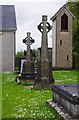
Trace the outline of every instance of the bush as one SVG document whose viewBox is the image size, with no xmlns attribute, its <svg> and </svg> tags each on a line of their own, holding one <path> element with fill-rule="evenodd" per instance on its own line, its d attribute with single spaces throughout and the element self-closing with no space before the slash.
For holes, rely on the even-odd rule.
<svg viewBox="0 0 79 120">
<path fill-rule="evenodd" d="M 73 56 L 73 67 L 74 69 L 78 69 L 79 71 L 79 54 L 78 53 L 74 53 Z"/>
<path fill-rule="evenodd" d="M 18 69 L 19 69 L 19 63 L 20 59 L 24 57 L 24 52 L 22 51 L 18 51 L 20 52 L 17 52 L 15 59 L 15 68 Z"/>
</svg>

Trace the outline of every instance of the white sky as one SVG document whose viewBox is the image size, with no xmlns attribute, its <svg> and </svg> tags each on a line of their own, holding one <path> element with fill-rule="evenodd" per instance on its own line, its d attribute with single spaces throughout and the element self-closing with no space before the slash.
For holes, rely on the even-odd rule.
<svg viewBox="0 0 79 120">
<path fill-rule="evenodd" d="M 22 44 L 22 40 L 26 37 L 26 33 L 29 32 L 31 32 L 31 36 L 34 40 L 35 38 L 35 43 L 33 43 L 33 45 L 31 47 L 32 49 L 37 48 L 41 46 L 41 34 L 37 28 L 37 27 L 41 21 L 42 19 L 42 15 L 47 15 L 48 17 L 48 21 L 52 26 L 52 23 L 50 19 L 60 8 L 61 7 L 65 4 L 67 0 L 0 0 L 0 4 L 9 4 L 7 5 L 11 4 L 15 5 L 16 17 L 17 24 L 16 39 L 16 51 L 18 51 L 26 49 L 26 46 L 23 42 Z M 52 47 L 52 37 L 51 39 L 52 33 L 52 29 L 48 34 L 48 43 L 49 47 Z"/>
</svg>

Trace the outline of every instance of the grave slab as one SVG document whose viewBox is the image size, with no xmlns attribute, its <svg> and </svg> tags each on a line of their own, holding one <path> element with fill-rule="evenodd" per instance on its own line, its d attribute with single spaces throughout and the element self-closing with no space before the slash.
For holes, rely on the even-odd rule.
<svg viewBox="0 0 79 120">
<path fill-rule="evenodd" d="M 53 83 L 52 88 L 53 94 L 52 101 L 53 101 L 59 105 L 63 107 L 63 108 L 72 118 L 79 119 L 79 84 L 61 84 L 63 85 L 59 84 L 55 85 Z"/>
</svg>

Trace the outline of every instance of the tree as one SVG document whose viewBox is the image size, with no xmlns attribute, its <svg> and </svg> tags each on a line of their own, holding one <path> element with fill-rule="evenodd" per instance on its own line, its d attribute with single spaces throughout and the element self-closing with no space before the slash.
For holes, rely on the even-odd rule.
<svg viewBox="0 0 79 120">
<path fill-rule="evenodd" d="M 16 57 L 22 58 L 23 56 L 24 58 L 24 53 L 21 49 L 21 51 L 19 51 L 16 53 Z"/>
<path fill-rule="evenodd" d="M 68 2 L 67 5 L 68 9 L 69 8 L 76 18 L 74 20 L 73 27 L 74 25 L 73 30 L 73 46 L 74 50 L 73 48 L 74 52 L 75 52 L 79 53 L 79 1 L 77 2 Z M 70 0 L 68 0 L 68 1 L 69 1 Z"/>
<path fill-rule="evenodd" d="M 24 53 L 21 49 L 21 51 L 19 51 L 16 53 L 15 62 L 15 66 L 17 70 L 19 67 L 20 58 L 23 58 L 24 57 Z"/>
</svg>

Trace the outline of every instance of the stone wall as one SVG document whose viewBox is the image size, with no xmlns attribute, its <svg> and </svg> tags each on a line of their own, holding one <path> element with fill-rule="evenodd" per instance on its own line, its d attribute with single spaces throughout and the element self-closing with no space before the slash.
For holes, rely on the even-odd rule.
<svg viewBox="0 0 79 120">
<path fill-rule="evenodd" d="M 2 70 L 2 32 L 0 32 L 0 73 Z"/>
<path fill-rule="evenodd" d="M 56 28 L 56 46 L 57 44 L 56 49 L 56 68 L 65 68 L 69 69 L 67 68 L 71 69 L 72 67 L 72 24 L 73 18 L 72 17 L 66 9 L 65 9 L 61 12 L 60 13 L 57 17 L 56 20 L 56 24 L 57 22 L 56 26 L 57 30 Z M 61 16 L 65 13 L 68 17 L 68 31 L 61 31 Z M 60 40 L 62 40 L 62 45 L 60 45 Z M 68 61 L 67 59 L 68 56 Z"/>
<path fill-rule="evenodd" d="M 56 65 L 56 20 L 54 20 L 52 24 L 53 28 L 52 29 L 52 67 L 55 67 Z"/>
</svg>

